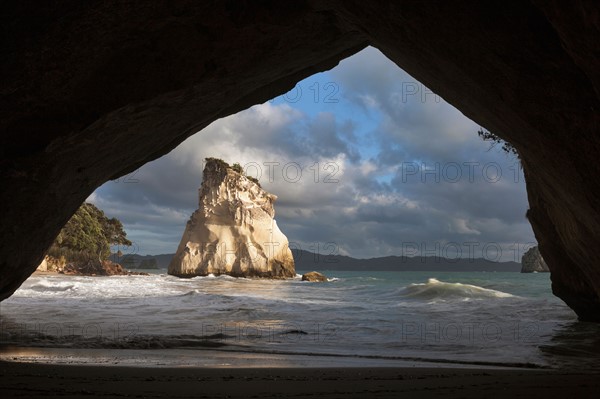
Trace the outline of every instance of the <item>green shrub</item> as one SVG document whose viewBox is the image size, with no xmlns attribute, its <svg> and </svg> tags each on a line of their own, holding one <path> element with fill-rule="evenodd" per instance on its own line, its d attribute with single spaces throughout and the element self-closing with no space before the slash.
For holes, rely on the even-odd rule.
<svg viewBox="0 0 600 399">
<path fill-rule="evenodd" d="M 478 132 L 479 137 L 486 141 L 491 141 L 491 147 L 495 147 L 496 145 L 500 144 L 503 151 L 509 154 L 513 154 L 518 156 L 517 150 L 508 142 L 504 140 L 497 135 L 491 132 L 487 131 L 481 128 Z"/>
<path fill-rule="evenodd" d="M 230 166 L 228 163 L 221 159 L 212 157 L 207 157 L 206 159 L 205 157 L 205 162 L 208 163 L 214 162 L 218 164 L 221 168 L 230 168 Z"/>
<path fill-rule="evenodd" d="M 217 163 L 220 167 L 221 168 L 229 168 L 242 175 L 244 175 L 243 167 L 242 167 L 240 163 L 234 163 L 231 167 L 228 163 L 221 159 L 212 157 L 208 157 L 204 159 L 206 163 L 212 162 Z M 251 176 L 245 176 L 245 177 L 257 184 L 260 188 L 261 186 L 259 182 L 258 179 L 255 178 Z"/>
<path fill-rule="evenodd" d="M 86 261 L 92 259 L 96 259 L 105 260 L 110 254 L 110 245 L 122 245 L 129 246 L 133 244 L 126 237 L 126 233 L 121 222 L 115 218 L 110 219 L 105 216 L 104 212 L 92 204 L 86 202 L 81 206 L 62 229 L 49 250 L 48 255 L 58 258 L 62 256 L 69 262 Z"/>
<path fill-rule="evenodd" d="M 231 168 L 238 173 L 243 174 L 243 170 L 242 166 L 238 163 L 234 163 L 232 167 Z"/>
</svg>

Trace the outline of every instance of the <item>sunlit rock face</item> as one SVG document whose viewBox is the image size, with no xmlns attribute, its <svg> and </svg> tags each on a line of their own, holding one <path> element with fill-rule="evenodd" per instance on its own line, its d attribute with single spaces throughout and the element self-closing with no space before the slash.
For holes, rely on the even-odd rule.
<svg viewBox="0 0 600 399">
<path fill-rule="evenodd" d="M 286 237 L 279 229 L 274 218 L 275 213 L 273 204 L 277 197 L 263 190 L 260 185 L 234 170 L 220 160 L 211 159 L 207 162 L 203 174 L 203 180 L 199 193 L 199 209 L 194 212 L 188 222 L 176 254 L 169 267 L 169 274 L 182 277 L 187 277 L 225 274 L 238 277 L 284 278 L 295 277 L 295 270 L 293 256 Z"/>
</svg>

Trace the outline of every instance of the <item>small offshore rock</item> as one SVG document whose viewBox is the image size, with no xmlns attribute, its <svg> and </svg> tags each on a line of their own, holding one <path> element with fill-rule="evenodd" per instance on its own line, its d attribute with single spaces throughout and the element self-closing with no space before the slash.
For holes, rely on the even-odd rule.
<svg viewBox="0 0 600 399">
<path fill-rule="evenodd" d="M 324 282 L 328 281 L 327 277 L 321 273 L 314 271 L 310 272 L 309 272 L 302 275 L 302 281 L 317 282 Z"/>
<path fill-rule="evenodd" d="M 521 261 L 522 265 L 521 273 L 544 272 L 548 272 L 550 271 L 540 252 L 538 247 L 536 246 L 529 249 L 523 256 Z"/>
</svg>

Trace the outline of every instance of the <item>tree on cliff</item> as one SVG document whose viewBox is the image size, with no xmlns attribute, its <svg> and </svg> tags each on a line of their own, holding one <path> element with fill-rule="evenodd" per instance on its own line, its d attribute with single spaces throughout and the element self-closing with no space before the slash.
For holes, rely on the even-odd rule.
<svg viewBox="0 0 600 399">
<path fill-rule="evenodd" d="M 65 257 L 67 261 L 95 259 L 104 260 L 110 255 L 110 245 L 124 245 L 129 246 L 133 244 L 126 237 L 126 233 L 121 222 L 115 218 L 110 219 L 105 216 L 104 212 L 92 204 L 86 202 L 76 212 L 63 228 L 55 240 L 48 254 L 56 258 Z"/>
<path fill-rule="evenodd" d="M 508 154 L 512 154 L 518 157 L 518 153 L 514 146 L 508 142 L 504 140 L 497 135 L 491 132 L 485 130 L 481 128 L 478 132 L 479 137 L 486 141 L 491 141 L 491 147 L 494 147 L 500 143 L 502 150 Z"/>
<path fill-rule="evenodd" d="M 262 188 L 262 187 L 258 179 L 252 176 L 244 174 L 244 169 L 240 164 L 236 162 L 232 166 L 220 158 L 209 157 L 205 158 L 205 163 L 213 162 L 217 164 L 221 168 L 227 169 L 229 168 L 242 175 Z"/>
</svg>

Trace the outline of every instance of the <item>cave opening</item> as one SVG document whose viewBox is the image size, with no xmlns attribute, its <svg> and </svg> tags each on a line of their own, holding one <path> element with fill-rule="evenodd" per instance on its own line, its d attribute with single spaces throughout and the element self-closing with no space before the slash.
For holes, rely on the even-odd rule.
<svg viewBox="0 0 600 399">
<path fill-rule="evenodd" d="M 268 381 L 269 396 L 362 394 L 384 396 L 396 391 L 451 396 L 481 396 L 480 390 L 495 386 L 515 395 L 538 394 L 540 386 L 557 393 L 592 395 L 597 389 L 600 307 L 600 221 L 599 140 L 598 3 L 586 1 L 461 1 L 449 2 L 310 0 L 294 2 L 84 2 L 34 3 L 6 0 L 2 5 L 0 208 L 2 212 L 0 259 L 0 390 L 29 396 L 153 394 L 171 396 L 262 396 Z M 202 166 L 178 149 L 178 172 L 170 173 L 167 157 L 147 166 L 216 120 L 244 111 L 245 117 L 215 123 L 249 151 L 214 147 L 210 149 L 235 158 L 280 196 L 277 221 L 299 250 L 313 251 L 308 260 L 310 270 L 332 259 L 377 265 L 379 254 L 470 255 L 477 248 L 490 259 L 524 251 L 509 244 L 529 242 L 530 230 L 521 214 L 506 211 L 522 191 L 520 167 L 482 168 L 505 155 L 483 147 L 472 151 L 478 126 L 460 124 L 451 116 L 458 113 L 435 101 L 435 93 L 518 150 L 526 185 L 529 221 L 551 275 L 540 273 L 383 271 L 327 270 L 331 281 L 317 283 L 219 278 L 180 279 L 164 275 L 98 277 L 38 275 L 29 278 L 61 229 L 84 200 L 122 203 L 106 213 L 124 218 L 135 245 L 120 249 L 127 255 L 168 251 L 197 199 L 197 176 L 186 193 L 182 188 L 185 172 Z M 368 49 L 367 74 L 346 80 L 327 71 L 371 44 L 434 92 L 413 80 L 389 83 L 375 51 Z M 106 364 L 201 366 L 188 369 L 104 368 Z M 521 369 L 473 372 L 492 363 Z M 57 364 L 98 364 L 102 367 L 61 367 Z M 220 370 L 244 363 L 256 369 Z M 506 230 L 511 243 L 492 237 Z M 247 130 L 245 124 L 256 127 L 247 137 L 234 133 Z M 447 124 L 434 125 L 445 108 Z M 446 371 L 420 368 L 436 363 Z M 267 133 L 292 122 L 271 138 Z M 410 109 L 419 96 L 424 107 Z M 481 151 L 484 164 L 470 158 Z M 288 370 L 258 369 L 278 365 Z M 110 214 L 128 206 L 125 215 Z"/>
<path fill-rule="evenodd" d="M 88 199 L 123 221 L 135 245 L 123 249 L 123 253 L 156 254 L 173 252 L 185 223 L 196 206 L 205 158 L 215 157 L 241 165 L 245 174 L 258 178 L 262 186 L 279 197 L 276 204 L 277 219 L 300 249 L 309 250 L 333 241 L 336 248 L 333 254 L 367 258 L 400 254 L 403 247 L 413 255 L 429 253 L 449 257 L 484 257 L 492 261 L 519 261 L 524 252 L 536 242 L 525 215 L 528 207 L 522 170 L 517 157 L 503 152 L 477 137 L 480 127 L 400 68 L 373 47 L 368 47 L 331 70 L 306 78 L 289 91 L 269 101 L 213 123 L 181 144 L 169 154 L 98 188 Z"/>
<path fill-rule="evenodd" d="M 94 347 L 148 349 L 153 362 L 160 356 L 152 351 L 170 347 L 169 364 L 199 364 L 191 347 L 201 350 L 224 348 L 212 354 L 208 365 L 218 361 L 241 362 L 234 350 L 251 347 L 258 359 L 263 353 L 279 352 L 275 365 L 297 364 L 288 358 L 298 344 L 311 343 L 313 354 L 324 355 L 315 365 L 331 362 L 326 356 L 340 355 L 350 364 L 390 364 L 415 359 L 425 364 L 447 358 L 462 364 L 546 364 L 574 334 L 582 334 L 571 310 L 551 294 L 548 275 L 517 274 L 522 255 L 536 242 L 525 214 L 528 206 L 523 175 L 517 157 L 492 147 L 477 136 L 478 126 L 371 46 L 328 71 L 306 78 L 289 91 L 269 101 L 217 121 L 189 138 L 167 155 L 101 186 L 87 200 L 123 222 L 132 245 L 115 249 L 114 261 L 140 260 L 139 254 L 156 259 L 155 268 L 144 270 L 158 281 L 144 282 L 142 277 L 121 278 L 71 277 L 72 281 L 34 275 L 12 298 L 3 303 L 3 336 L 26 338 L 43 349 L 20 348 L 19 356 L 29 358 L 52 356 L 45 347 L 66 346 L 85 357 L 98 359 Z M 168 258 L 173 254 L 190 214 L 196 209 L 203 166 L 209 156 L 240 164 L 244 173 L 258 179 L 264 188 L 279 197 L 275 205 L 276 218 L 296 256 L 298 273 L 320 269 L 331 278 L 322 289 L 294 281 L 284 285 L 270 281 L 238 281 L 220 276 L 190 282 L 165 275 Z M 508 343 L 519 346 L 520 351 L 503 351 Z M 122 356 L 123 365 L 136 361 L 134 356 Z M 356 258 L 345 270 L 340 264 L 348 258 Z M 18 317 L 25 307 L 30 307 L 26 319 Z M 327 312 L 316 317 L 321 306 Z"/>
</svg>

